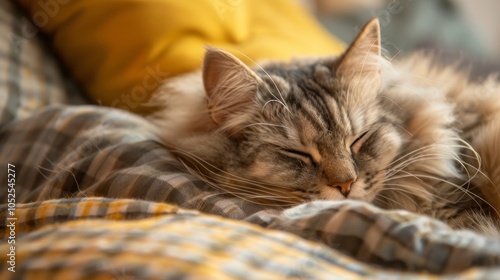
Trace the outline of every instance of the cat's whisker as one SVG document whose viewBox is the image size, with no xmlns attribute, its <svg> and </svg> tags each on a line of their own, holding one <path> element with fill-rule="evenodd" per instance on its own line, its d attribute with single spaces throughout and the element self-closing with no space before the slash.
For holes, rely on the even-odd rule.
<svg viewBox="0 0 500 280">
<path fill-rule="evenodd" d="M 388 191 L 405 193 L 410 195 L 414 195 L 417 194 L 417 196 L 421 197 L 432 196 L 436 196 L 436 195 L 421 189 L 417 188 L 413 188 L 410 190 L 408 189 L 408 185 L 400 184 L 389 184 L 385 186 L 384 187 L 384 191 Z"/>
<path fill-rule="evenodd" d="M 384 195 L 383 193 L 379 193 L 376 198 L 376 199 L 380 198 L 384 198 L 385 199 L 389 202 L 394 203 L 392 204 L 398 205 L 403 209 L 407 208 L 400 202 L 393 199 L 388 196 Z M 414 200 L 412 198 L 408 193 L 400 192 L 400 194 L 410 200 Z M 416 204 L 415 203 L 416 208 L 421 212 L 422 212 L 422 209 L 420 205 Z M 409 194 L 411 194 L 410 192 Z M 399 191 L 399 188 L 398 189 Z"/>
<path fill-rule="evenodd" d="M 262 107 L 261 112 L 262 113 L 267 105 L 273 102 L 276 102 L 280 104 L 281 105 L 283 105 L 283 102 L 277 99 L 270 99 L 272 100 L 268 100 Z"/>
<path fill-rule="evenodd" d="M 221 181 L 216 183 L 226 186 L 242 192 L 254 193 L 265 194 L 287 198 L 295 198 L 295 196 L 291 196 L 289 191 L 285 192 L 279 189 L 266 189 L 263 185 L 259 185 L 259 188 L 248 188 L 247 186 L 243 185 L 239 185 L 237 184 Z"/>
<path fill-rule="evenodd" d="M 454 160 L 463 167 L 463 168 L 467 174 L 468 179 L 466 183 L 470 182 L 480 171 L 479 169 L 461 160 L 458 156 L 459 155 L 450 155 L 450 158 Z M 476 158 L 478 162 L 478 163 L 480 167 L 480 160 L 479 156 L 468 143 L 462 140 L 461 142 L 465 143 L 465 145 L 459 145 L 447 146 L 450 147 L 454 147 L 468 149 L 472 151 L 476 156 L 472 158 Z M 405 161 L 401 163 L 403 165 L 398 165 L 392 168 L 396 170 L 404 168 L 410 164 L 415 163 L 410 161 L 409 161 Z M 440 159 L 438 158 L 426 158 L 421 156 L 417 156 L 411 159 L 415 161 L 434 159 Z M 475 174 L 471 176 L 468 171 L 466 167 L 467 166 L 469 166 L 477 170 Z M 389 173 L 388 177 L 390 177 L 396 172 L 387 172 Z M 425 156 L 432 156 L 437 154 L 425 154 Z M 438 148 L 442 145 L 435 145 L 436 148 Z"/>
<path fill-rule="evenodd" d="M 240 131 L 246 128 L 254 126 L 266 126 L 275 127 L 279 127 L 287 129 L 287 127 L 283 125 L 272 124 L 270 123 L 252 123 L 254 124 L 250 124 L 243 126 L 231 133 L 231 136 L 236 134 Z"/>
<path fill-rule="evenodd" d="M 388 176 L 385 181 L 389 181 L 404 178 L 409 177 L 413 177 L 421 179 L 423 178 L 435 180 L 448 183 L 458 187 L 458 185 L 451 182 L 440 177 L 435 176 L 427 174 L 413 173 L 410 174 L 410 173 L 406 171 L 400 170 L 400 172 L 404 172 L 408 173 L 407 175 L 389 176 L 391 177 Z"/>
<path fill-rule="evenodd" d="M 492 209 L 496 214 L 496 215 L 500 215 L 496 209 L 486 200 L 479 195 L 476 194 L 470 191 L 463 192 L 465 193 L 463 194 L 466 195 L 480 207 L 482 206 L 481 202 L 482 203 L 486 205 Z"/>
<path fill-rule="evenodd" d="M 462 139 L 457 139 L 458 141 L 463 143 L 465 145 L 461 148 L 463 148 L 472 152 L 474 156 L 468 156 L 471 158 L 475 158 L 477 163 L 477 167 L 473 166 L 472 165 L 465 162 L 463 163 L 476 170 L 476 172 L 472 178 L 473 178 L 478 174 L 479 174 L 483 175 L 493 186 L 494 184 L 489 177 L 480 170 L 482 165 L 482 161 L 480 156 L 478 152 L 466 141 Z M 464 169 L 468 172 L 467 168 Z M 465 154 L 461 153 L 459 154 L 463 155 Z"/>
<path fill-rule="evenodd" d="M 436 147 L 425 146 L 420 148 L 419 148 L 407 153 L 404 155 L 400 155 L 396 156 L 396 159 L 391 162 L 388 166 L 388 167 L 392 167 L 392 166 L 397 164 L 402 161 L 404 162 L 407 159 L 405 158 L 409 158 L 416 154 L 424 152 L 427 149 L 433 149 Z"/>
<path fill-rule="evenodd" d="M 267 77 L 271 80 L 275 87 L 281 99 L 281 101 L 278 101 L 291 115 L 292 113 L 286 103 L 285 99 L 276 83 L 272 77 L 261 65 L 251 58 L 245 54 L 240 51 L 235 50 L 238 52 L 243 56 L 254 63 L 259 69 L 265 73 Z M 267 88 L 267 84 L 266 83 L 266 88 L 270 94 L 278 100 L 278 98 L 271 92 L 269 88 Z"/>
<path fill-rule="evenodd" d="M 447 156 L 442 154 L 436 153 L 422 153 L 422 154 L 415 156 L 404 161 L 395 166 L 389 167 L 392 169 L 401 169 L 415 163 L 424 161 L 428 160 L 445 159 L 452 159 L 460 163 L 462 162 L 459 158 L 454 156 L 455 155 L 449 155 Z"/>
<path fill-rule="evenodd" d="M 251 185 L 255 187 L 263 187 L 259 184 L 255 183 L 252 181 L 248 179 L 234 175 L 216 167 L 201 159 L 196 157 L 189 153 L 184 152 L 184 155 L 191 158 L 191 160 L 197 161 L 196 162 L 198 167 L 199 166 L 203 166 L 207 172 L 209 172 L 214 176 L 226 178 L 224 175 L 218 173 L 211 170 L 202 164 L 206 164 L 208 166 L 225 174 L 227 176 L 232 178 L 230 179 L 234 181 L 238 181 L 240 182 L 245 184 L 243 185 Z M 189 166 L 185 162 L 181 160 L 181 161 L 185 166 Z M 203 173 L 200 169 L 196 174 L 201 175 L 197 173 L 199 173 L 203 174 Z M 275 190 L 276 192 L 280 191 L 278 187 Z M 182 151 L 177 150 L 178 153 L 182 153 Z"/>
<path fill-rule="evenodd" d="M 443 147 L 443 145 L 437 144 L 427 146 L 413 151 L 403 156 L 392 162 L 384 180 L 384 186 L 394 184 L 389 182 L 402 179 L 409 177 L 420 179 L 424 178 L 439 181 L 453 186 L 455 190 L 448 194 L 452 194 L 460 190 L 463 196 L 466 195 L 478 205 L 482 205 L 479 201 L 491 206 L 486 200 L 465 188 L 462 187 L 468 184 L 479 174 L 483 175 L 493 184 L 489 178 L 480 170 L 481 162 L 479 154 L 465 141 L 459 138 L 451 138 L 463 144 L 459 144 L 445 147 L 450 148 L 459 148 L 468 150 L 472 152 L 474 156 L 469 156 L 469 158 L 476 159 L 478 165 L 477 167 L 462 160 L 458 157 L 464 153 L 452 153 L 448 155 L 450 159 L 452 159 L 460 164 L 467 175 L 468 179 L 460 186 L 449 181 L 438 177 L 427 174 L 412 174 L 403 170 L 406 167 L 417 162 L 442 158 L 446 154 L 429 154 L 427 151 Z M 476 172 L 470 174 L 467 167 L 471 168 Z M 399 174 L 402 172 L 406 173 L 406 175 Z M 446 199 L 442 197 L 440 198 L 446 200 Z M 411 159 L 408 157 L 413 156 Z M 416 156 L 415 154 L 421 154 Z"/>
<path fill-rule="evenodd" d="M 402 126 L 398 124 L 394 123 L 392 124 L 405 132 L 411 137 L 415 136 L 409 131 Z"/>
<path fill-rule="evenodd" d="M 419 187 L 411 188 L 411 192 L 408 188 L 408 185 L 400 184 L 390 184 L 386 186 L 394 186 L 391 188 L 392 187 L 387 187 L 387 189 L 384 185 L 384 190 L 386 191 L 401 192 L 406 193 L 412 195 L 417 194 L 419 197 L 426 198 L 426 196 L 430 196 L 435 200 L 439 199 L 445 202 L 446 202 L 450 203 L 457 202 L 452 200 L 441 197 L 437 194 L 426 191 L 418 188 Z"/>
<path fill-rule="evenodd" d="M 412 164 L 423 161 L 436 159 L 447 158 L 442 156 L 446 154 L 433 154 L 428 153 L 429 150 L 441 148 L 444 145 L 437 144 L 429 145 L 413 151 L 399 158 L 391 163 L 388 170 L 387 175 L 386 181 L 399 179 L 404 177 L 394 177 L 394 175 L 399 173 L 403 169 L 407 167 Z M 460 159 L 458 154 L 451 153 L 447 156 L 452 159 L 462 166 L 465 171 L 467 175 L 468 179 L 462 186 L 468 184 L 480 171 L 479 169 L 474 167 Z M 447 148 L 461 148 L 470 150 L 474 153 L 479 165 L 480 165 L 480 160 L 479 156 L 469 144 L 465 141 L 461 139 L 455 138 L 451 139 L 456 140 L 464 144 L 465 145 L 457 145 L 447 146 Z M 466 166 L 469 166 L 475 169 L 477 171 L 471 175 L 468 171 Z M 410 156 L 414 156 L 410 159 L 405 159 L 410 157 Z M 414 154 L 422 154 L 416 156 Z M 415 174 L 411 176 L 416 177 Z"/>
<path fill-rule="evenodd" d="M 413 88 L 401 85 L 399 84 L 387 83 L 385 84 L 397 87 L 400 87 L 409 91 L 413 93 L 418 96 L 424 100 L 429 104 L 432 104 L 429 100 L 420 94 L 414 89 Z"/>
<path fill-rule="evenodd" d="M 434 153 L 423 153 L 415 156 L 397 164 L 394 166 L 389 166 L 388 171 L 389 169 L 389 174 L 392 175 L 393 171 L 396 170 L 400 170 L 409 166 L 409 165 L 428 160 L 445 159 L 452 159 L 457 162 L 464 167 L 463 165 L 463 161 L 456 156 L 454 155 L 447 155 L 439 153 L 438 154 Z"/>
<path fill-rule="evenodd" d="M 447 147 L 451 147 L 447 145 L 437 144 L 431 144 L 419 148 L 407 153 L 407 154 L 400 156 L 402 155 L 397 156 L 397 159 L 393 160 L 390 165 L 392 165 L 398 162 L 403 160 L 407 157 L 410 157 L 414 155 L 414 154 L 421 153 L 427 150 L 431 150 L 435 149 L 439 151 L 441 149 L 439 148 Z M 462 147 L 459 145 L 455 146 L 458 147 Z"/>
<path fill-rule="evenodd" d="M 381 94 L 379 94 L 379 97 L 387 99 L 393 103 L 395 105 L 402 111 L 403 111 L 403 108 L 395 101 L 389 97 L 385 95 Z"/>
<path fill-rule="evenodd" d="M 263 194 L 267 194 L 272 195 L 277 197 L 288 198 L 295 198 L 295 196 L 291 196 L 291 193 L 286 189 L 282 189 L 278 187 L 274 188 L 267 188 L 264 184 L 260 184 L 254 183 L 252 186 L 246 183 L 242 184 L 237 184 L 229 182 L 225 180 L 220 180 L 217 178 L 212 178 L 217 184 L 226 186 L 227 187 L 236 190 L 240 192 L 246 192 L 250 194 L 254 193 Z M 225 177 L 218 174 L 216 176 L 220 178 L 225 179 Z"/>
<path fill-rule="evenodd" d="M 410 174 L 406 175 L 401 175 L 396 178 L 391 178 L 385 181 L 386 182 L 388 182 L 405 178 L 411 177 L 416 178 L 422 181 L 422 178 L 435 180 L 441 182 L 446 183 L 460 189 L 464 189 L 462 187 L 462 185 L 458 185 L 452 182 L 442 178 L 435 176 L 424 174 Z"/>
<path fill-rule="evenodd" d="M 384 191 L 388 191 L 405 192 L 409 194 L 421 193 L 422 194 L 428 195 L 432 195 L 432 194 L 422 189 L 418 188 L 410 188 L 413 190 L 408 190 L 409 186 L 410 185 L 402 184 L 390 183 L 392 184 L 388 184 L 384 185 Z"/>
<path fill-rule="evenodd" d="M 268 88 L 267 83 L 265 86 L 269 94 L 275 98 L 274 101 L 277 102 L 283 106 L 288 113 L 292 114 L 281 93 L 275 82 L 270 75 L 266 72 L 265 72 L 266 74 L 271 80 L 275 86 L 282 100 L 279 100 L 277 96 Z M 264 106 L 265 107 L 264 105 L 261 110 L 264 110 Z"/>
<path fill-rule="evenodd" d="M 450 182 L 445 180 L 438 180 L 451 185 L 454 187 L 454 191 L 448 192 L 447 194 L 448 196 L 455 193 L 459 190 L 462 194 L 462 196 L 466 195 L 470 197 L 477 205 L 481 205 L 480 204 L 476 199 L 477 198 L 481 201 L 489 205 L 486 201 L 479 196 L 462 187 L 455 184 L 450 184 Z M 419 177 L 419 175 L 411 174 L 406 176 L 401 176 L 396 179 L 403 179 L 406 177 Z M 394 185 L 394 183 L 384 183 L 384 190 L 386 185 Z M 437 180 L 437 177 L 432 178 Z M 456 200 L 461 200 L 461 197 Z M 443 200 L 445 198 L 439 197 Z M 407 186 L 405 185 L 399 185 L 402 186 Z M 392 180 L 388 180 L 386 181 L 390 181 Z"/>
<path fill-rule="evenodd" d="M 216 190 L 222 191 L 217 194 L 227 193 L 246 201 L 262 205 L 271 206 L 277 206 L 277 203 L 282 206 L 291 206 L 296 205 L 299 201 L 294 197 L 288 197 L 279 193 L 279 192 L 268 195 L 263 194 L 255 191 L 255 189 L 245 189 L 240 187 L 225 183 L 214 183 L 209 180 L 203 176 L 199 176 L 202 180 Z M 262 199 L 265 198 L 273 203 L 264 203 L 260 201 L 256 201 L 256 199 Z M 198 174 L 192 168 L 186 167 L 191 173 Z"/>
<path fill-rule="evenodd" d="M 412 177 L 418 180 L 423 182 L 423 180 L 415 175 L 410 173 L 410 172 L 403 170 L 398 170 L 397 174 L 398 173 L 404 173 L 406 174 L 398 175 L 386 176 L 382 182 L 383 183 L 389 182 L 391 181 L 398 180 L 404 178 L 408 178 Z"/>
<path fill-rule="evenodd" d="M 414 176 L 424 178 L 435 180 L 441 182 L 446 183 L 454 187 L 458 190 L 462 191 L 464 195 L 468 195 L 477 205 L 481 205 L 482 204 L 478 203 L 476 199 L 488 205 L 489 206 L 491 206 L 486 200 L 470 191 L 464 188 L 463 187 L 456 184 L 450 181 L 443 179 L 439 177 L 430 175 L 422 174 L 411 174 L 412 178 Z"/>
<path fill-rule="evenodd" d="M 464 158 L 477 159 L 475 156 L 467 155 L 469 154 L 461 153 L 460 152 L 458 153 L 457 154 Z"/>
<path fill-rule="evenodd" d="M 239 177 L 215 167 L 207 162 L 206 162 L 187 152 L 176 150 L 176 152 L 181 153 L 190 158 L 197 163 L 196 165 L 197 171 L 191 168 L 185 162 L 181 161 L 188 169 L 193 174 L 195 174 L 206 183 L 218 190 L 229 193 L 241 198 L 255 197 L 256 198 L 268 197 L 268 199 L 281 204 L 284 203 L 288 203 L 291 205 L 295 205 L 303 200 L 300 196 L 294 195 L 287 188 L 279 186 L 273 186 L 273 188 L 268 187 L 264 184 L 259 184 L 247 179 Z M 232 177 L 229 180 L 243 183 L 241 184 L 235 184 L 227 182 L 227 180 L 220 180 L 220 178 L 227 178 L 227 176 Z M 204 172 L 200 170 L 198 166 L 203 166 L 206 172 L 210 172 L 212 177 L 207 178 Z M 226 174 L 226 176 L 213 171 L 202 164 L 205 164 L 221 172 Z M 249 201 L 257 203 L 254 199 Z M 217 182 L 212 182 L 209 178 Z"/>
</svg>

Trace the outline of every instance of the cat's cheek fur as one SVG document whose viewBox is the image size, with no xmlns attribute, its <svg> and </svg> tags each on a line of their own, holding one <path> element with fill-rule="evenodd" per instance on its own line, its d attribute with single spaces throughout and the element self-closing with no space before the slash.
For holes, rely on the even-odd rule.
<svg viewBox="0 0 500 280">
<path fill-rule="evenodd" d="M 255 178 L 256 180 L 277 185 L 289 187 L 291 191 L 295 189 L 299 189 L 306 188 L 305 183 L 306 182 L 315 184 L 317 182 L 311 176 L 308 166 L 304 163 L 300 163 L 298 160 L 294 161 L 281 161 L 274 155 L 262 154 L 257 156 L 250 165 L 246 168 L 247 176 L 251 178 Z"/>
<path fill-rule="evenodd" d="M 392 162 L 400 151 L 403 143 L 401 135 L 394 126 L 388 125 L 379 129 L 377 134 L 378 138 L 376 146 L 378 147 L 378 155 L 377 162 L 378 166 L 386 167 Z"/>
<path fill-rule="evenodd" d="M 273 163 L 266 161 L 258 160 L 254 162 L 249 166 L 248 171 L 249 177 L 253 178 L 264 179 L 262 178 L 274 179 L 275 177 L 279 177 L 279 174 L 275 172 L 272 172 L 275 168 Z"/>
<path fill-rule="evenodd" d="M 380 128 L 368 139 L 356 158 L 356 162 L 358 169 L 358 179 L 352 186 L 350 196 L 351 199 L 360 200 L 371 202 L 382 189 L 391 164 L 395 159 L 400 151 L 402 144 L 401 136 L 393 126 L 388 125 Z"/>
</svg>

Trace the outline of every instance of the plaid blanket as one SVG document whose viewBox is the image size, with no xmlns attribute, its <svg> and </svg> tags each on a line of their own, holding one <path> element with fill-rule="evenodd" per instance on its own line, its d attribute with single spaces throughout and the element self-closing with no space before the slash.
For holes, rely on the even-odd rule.
<svg viewBox="0 0 500 280">
<path fill-rule="evenodd" d="M 0 4 L 0 115 L 0 204 L 0 279 L 163 279 L 167 278 L 264 279 L 290 278 L 301 279 L 364 279 L 368 278 L 407 279 L 451 278 L 456 279 L 500 279 L 500 241 L 464 231 L 454 231 L 442 223 L 429 218 L 401 211 L 385 211 L 365 203 L 352 201 L 324 201 L 305 204 L 289 210 L 259 206 L 214 190 L 192 175 L 168 152 L 143 118 L 120 110 L 89 105 L 70 105 L 78 92 L 67 82 L 52 54 L 36 36 L 27 37 L 28 22 L 7 0 Z"/>
</svg>

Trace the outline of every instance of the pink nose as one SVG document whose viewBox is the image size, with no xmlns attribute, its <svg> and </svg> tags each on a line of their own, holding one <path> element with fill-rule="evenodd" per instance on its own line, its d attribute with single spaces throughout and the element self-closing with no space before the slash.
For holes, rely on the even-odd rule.
<svg viewBox="0 0 500 280">
<path fill-rule="evenodd" d="M 349 195 L 351 189 L 351 185 L 356 181 L 353 179 L 352 180 L 342 183 L 336 183 L 332 185 L 332 187 L 336 188 L 341 192 L 343 196 L 347 198 L 348 194 Z"/>
</svg>

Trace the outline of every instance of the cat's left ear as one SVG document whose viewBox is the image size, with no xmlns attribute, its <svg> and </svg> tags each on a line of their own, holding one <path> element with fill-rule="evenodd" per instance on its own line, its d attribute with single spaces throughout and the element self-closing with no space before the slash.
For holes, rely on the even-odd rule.
<svg viewBox="0 0 500 280">
<path fill-rule="evenodd" d="M 372 88 L 380 86 L 381 78 L 381 63 L 382 59 L 381 54 L 380 24 L 378 19 L 374 18 L 367 23 L 341 58 L 340 63 L 336 71 L 336 76 L 349 82 L 356 80 L 355 82 L 368 83 L 368 86 Z"/>
<path fill-rule="evenodd" d="M 228 52 L 215 48 L 207 48 L 204 60 L 203 69 L 203 81 L 207 97 L 210 114 L 214 122 L 218 125 L 224 124 L 231 116 L 244 111 L 246 107 L 251 105 L 256 92 L 259 79 L 252 70 L 237 58 Z"/>
</svg>

